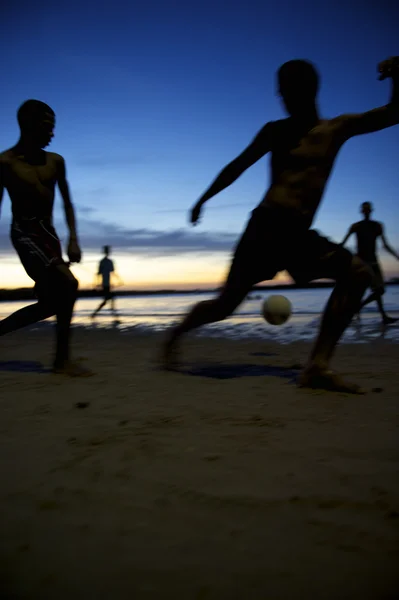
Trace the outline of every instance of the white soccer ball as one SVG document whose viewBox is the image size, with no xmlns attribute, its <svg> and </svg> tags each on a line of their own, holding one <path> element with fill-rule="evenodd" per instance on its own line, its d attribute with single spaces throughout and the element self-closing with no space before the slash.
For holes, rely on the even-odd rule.
<svg viewBox="0 0 399 600">
<path fill-rule="evenodd" d="M 292 306 L 290 301 L 285 297 L 281 295 L 270 295 L 263 303 L 262 308 L 262 312 L 265 319 L 269 324 L 276 325 L 281 325 L 287 321 L 290 317 L 292 312 Z"/>
</svg>

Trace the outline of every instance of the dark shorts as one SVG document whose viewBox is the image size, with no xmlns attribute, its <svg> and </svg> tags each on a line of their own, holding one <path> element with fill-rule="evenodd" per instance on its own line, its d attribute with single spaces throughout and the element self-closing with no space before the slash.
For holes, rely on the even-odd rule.
<svg viewBox="0 0 399 600">
<path fill-rule="evenodd" d="M 254 210 L 245 230 L 236 248 L 228 279 L 229 286 L 249 289 L 254 285 L 260 282 L 273 279 L 278 272 L 287 270 L 296 283 L 304 284 L 316 279 L 326 278 L 336 280 L 349 270 L 353 256 L 348 250 L 324 237 L 314 230 L 309 230 L 305 223 L 301 222 L 300 217 L 292 217 L 285 210 L 272 208 L 259 207 Z"/>
<path fill-rule="evenodd" d="M 12 223 L 11 230 L 11 240 L 25 270 L 28 275 L 34 280 L 37 285 L 48 279 L 49 269 L 57 265 L 64 264 L 61 245 L 55 230 L 51 223 L 44 220 L 32 219 Z"/>
<path fill-rule="evenodd" d="M 377 292 L 384 293 L 385 291 L 385 286 L 382 271 L 378 262 L 374 261 L 375 262 L 368 262 L 366 263 L 370 268 L 372 272 L 372 280 L 370 286 L 373 292 Z"/>
<path fill-rule="evenodd" d="M 104 300 L 109 300 L 113 298 L 114 296 L 114 295 L 110 287 L 111 286 L 103 286 L 103 294 Z"/>
</svg>

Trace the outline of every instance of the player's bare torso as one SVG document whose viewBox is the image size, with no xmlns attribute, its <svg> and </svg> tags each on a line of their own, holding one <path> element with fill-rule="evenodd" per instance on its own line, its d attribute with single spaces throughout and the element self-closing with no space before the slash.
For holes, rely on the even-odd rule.
<svg viewBox="0 0 399 600">
<path fill-rule="evenodd" d="M 286 119 L 271 123 L 271 184 L 262 201 L 260 206 L 276 206 L 292 209 L 304 216 L 310 224 L 313 219 L 318 207 L 337 155 L 345 139 L 343 132 L 343 116 L 329 120 L 321 120 L 312 128 L 301 128 L 294 124 L 291 118 Z"/>
<path fill-rule="evenodd" d="M 58 178 L 60 163 L 63 159 L 60 155 L 42 150 L 33 156 L 24 155 L 17 146 L 1 153 L 0 158 L 3 183 L 4 187 L 8 192 L 11 202 L 13 217 L 17 219 L 44 218 L 51 219 L 52 215 L 56 185 Z"/>
<path fill-rule="evenodd" d="M 362 220 L 352 225 L 351 230 L 355 234 L 357 241 L 357 253 L 365 262 L 377 262 L 377 258 L 376 254 L 377 248 L 377 240 L 383 231 L 382 226 L 379 222 L 372 220 Z"/>
</svg>

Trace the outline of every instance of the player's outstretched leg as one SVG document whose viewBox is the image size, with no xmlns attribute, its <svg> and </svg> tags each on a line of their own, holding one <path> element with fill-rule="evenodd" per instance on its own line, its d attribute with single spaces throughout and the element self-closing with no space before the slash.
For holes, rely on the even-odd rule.
<svg viewBox="0 0 399 600">
<path fill-rule="evenodd" d="M 228 281 L 226 286 L 217 298 L 196 304 L 186 316 L 181 323 L 172 329 L 163 347 L 162 363 L 164 368 L 170 370 L 176 370 L 178 367 L 178 358 L 177 356 L 178 346 L 181 336 L 203 325 L 223 320 L 232 314 L 239 305 L 243 301 L 249 290 L 245 288 L 240 289 L 230 286 Z"/>
<path fill-rule="evenodd" d="M 358 257 L 353 257 L 350 269 L 339 279 L 330 297 L 325 310 L 318 335 L 307 366 L 298 379 L 298 385 L 302 387 L 315 388 L 354 393 L 364 393 L 360 386 L 345 381 L 338 375 L 329 370 L 329 363 L 339 340 L 358 309 L 362 296 L 369 285 L 371 276 L 368 268 Z"/>
<path fill-rule="evenodd" d="M 385 310 L 383 305 L 382 296 L 384 292 L 374 291 L 361 303 L 361 309 L 368 304 L 375 301 L 377 303 L 382 319 L 384 325 L 394 324 L 399 319 L 388 316 Z"/>
<path fill-rule="evenodd" d="M 55 315 L 55 307 L 40 301 L 23 308 L 13 313 L 8 317 L 0 321 L 0 337 L 9 333 L 28 326 L 46 319 L 54 315 Z"/>
<path fill-rule="evenodd" d="M 107 303 L 107 301 L 105 298 L 100 304 L 96 310 L 92 313 L 91 317 L 94 318 Z"/>
</svg>

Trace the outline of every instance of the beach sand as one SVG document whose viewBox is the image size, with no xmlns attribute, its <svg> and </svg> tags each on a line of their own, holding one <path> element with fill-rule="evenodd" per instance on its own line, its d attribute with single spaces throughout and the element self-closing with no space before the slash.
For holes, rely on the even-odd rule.
<svg viewBox="0 0 399 600">
<path fill-rule="evenodd" d="M 44 329 L 2 337 L 0 349 L 0 598 L 37 600 L 92 599 L 275 600 L 340 599 L 385 600 L 399 598 L 398 560 L 399 556 L 399 417 L 397 394 L 399 387 L 399 347 L 380 339 L 368 345 L 342 345 L 332 366 L 355 381 L 377 391 L 360 396 L 298 390 L 293 382 L 299 363 L 305 362 L 309 345 L 302 342 L 283 346 L 265 341 L 231 341 L 190 337 L 184 344 L 185 373 L 165 373 L 157 369 L 155 360 L 162 338 L 157 334 L 142 336 L 114 331 L 74 331 L 75 354 L 98 373 L 92 378 L 76 380 L 41 372 L 36 362 L 49 366 L 53 343 L 52 330 Z"/>
</svg>

